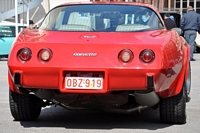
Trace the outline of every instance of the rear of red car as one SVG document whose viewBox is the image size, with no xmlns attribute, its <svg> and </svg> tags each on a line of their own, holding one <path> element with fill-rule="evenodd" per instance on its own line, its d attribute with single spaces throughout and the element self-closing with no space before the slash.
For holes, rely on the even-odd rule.
<svg viewBox="0 0 200 133">
<path fill-rule="evenodd" d="M 84 109 L 86 108 L 123 113 L 131 113 L 135 111 L 155 106 L 163 102 L 159 99 L 167 99 L 171 97 L 182 95 L 184 80 L 190 76 L 184 76 L 189 72 L 188 57 L 188 47 L 183 38 L 180 37 L 176 31 L 166 31 L 159 16 L 150 6 L 143 5 L 139 6 L 137 5 L 121 4 L 97 4 L 63 5 L 52 10 L 46 17 L 40 29 L 36 30 L 24 30 L 19 36 L 12 49 L 8 63 L 9 70 L 8 77 L 10 89 L 10 98 L 11 112 L 16 120 L 27 120 L 36 119 L 40 114 L 30 115 L 33 112 L 23 112 L 29 115 L 25 117 L 16 115 L 15 105 L 19 104 L 16 97 L 25 96 L 25 97 L 34 96 L 33 100 L 38 101 L 33 105 L 40 112 L 39 107 L 53 104 L 57 104 L 69 109 Z M 171 123 L 182 123 L 185 121 L 185 112 L 184 108 L 179 121 L 172 120 L 169 121 L 164 118 L 160 119 L 164 122 Z M 166 111 L 163 106 L 161 113 L 160 117 L 164 117 Z M 29 104 L 34 104 L 31 100 Z M 176 119 L 179 119 L 179 113 Z"/>
<path fill-rule="evenodd" d="M 63 92 L 100 93 L 105 93 L 110 91 L 125 90 L 146 90 L 148 85 L 148 75 L 154 76 L 154 80 L 161 74 L 168 62 L 164 61 L 165 56 L 163 52 L 166 38 L 166 36 L 163 37 L 163 31 L 154 31 L 135 33 L 91 33 L 89 34 L 84 32 L 78 33 L 68 33 L 53 31 L 49 32 L 43 31 L 36 31 L 39 32 L 47 32 L 43 34 L 49 34 L 45 37 L 49 38 L 48 42 L 43 42 L 43 38 L 38 38 L 34 38 L 35 42 L 31 40 L 28 42 L 18 42 L 21 44 L 15 46 L 12 51 L 13 57 L 9 61 L 12 75 L 17 72 L 21 75 L 20 83 L 23 87 L 30 88 L 58 89 Z M 80 88 L 77 86 L 73 88 L 73 83 L 71 83 L 73 79 L 62 80 L 69 76 L 74 75 L 77 77 L 93 77 L 93 76 L 102 78 L 95 80 L 96 83 L 100 82 L 100 88 L 93 89 L 93 87 Z M 181 59 L 173 67 L 177 68 L 174 77 L 177 77 L 182 68 Z M 162 91 L 169 88 L 168 84 L 161 89 L 159 84 L 159 88 L 155 88 L 157 92 Z M 23 56 L 27 56 L 26 53 L 30 53 L 30 58 L 25 61 L 23 60 Z M 159 78 L 154 84 L 162 83 L 164 79 Z M 48 61 L 41 58 L 46 58 L 46 53 L 50 53 Z M 96 38 L 81 38 L 85 36 L 92 36 Z M 180 59 L 183 55 L 176 55 Z M 71 81 L 68 85 L 64 81 Z M 175 81 L 172 79 L 170 85 Z M 65 87 L 69 85 L 69 90 Z M 77 83 L 82 81 L 78 79 Z M 156 32 L 157 36 L 153 36 Z M 66 37 L 70 35 L 70 39 Z M 11 68 L 15 66 L 15 70 Z M 21 50 L 25 48 L 25 51 Z M 58 40 L 54 38 L 59 38 Z"/>
</svg>

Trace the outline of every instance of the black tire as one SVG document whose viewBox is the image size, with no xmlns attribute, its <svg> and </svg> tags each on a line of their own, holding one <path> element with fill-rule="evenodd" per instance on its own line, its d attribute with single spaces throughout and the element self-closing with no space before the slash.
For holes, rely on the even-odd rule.
<svg viewBox="0 0 200 133">
<path fill-rule="evenodd" d="M 28 94 L 26 95 L 15 93 L 10 90 L 9 95 L 10 110 L 12 115 L 16 121 L 29 121 L 37 119 L 39 117 L 41 110 L 41 106 L 42 100 L 38 98 L 34 95 Z"/>
<path fill-rule="evenodd" d="M 186 104 L 185 89 L 185 85 L 183 85 L 183 88 L 181 92 L 177 95 L 172 97 L 166 98 L 161 99 L 160 104 L 160 118 L 162 122 L 170 124 L 182 124 L 186 123 Z"/>
</svg>

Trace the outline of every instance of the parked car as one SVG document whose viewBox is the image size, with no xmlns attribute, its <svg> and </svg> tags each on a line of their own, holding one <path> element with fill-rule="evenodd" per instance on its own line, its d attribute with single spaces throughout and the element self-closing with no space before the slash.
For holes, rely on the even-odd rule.
<svg viewBox="0 0 200 133">
<path fill-rule="evenodd" d="M 10 23 L 9 24 L 5 23 L 0 23 L 0 58 L 6 57 L 7 58 L 9 54 L 11 46 L 16 36 L 15 25 Z M 19 29 L 20 32 L 22 30 L 22 26 L 20 26 Z"/>
<path fill-rule="evenodd" d="M 161 15 L 164 20 L 164 14 L 166 13 L 170 13 L 171 16 L 173 16 L 174 20 L 176 23 L 177 27 L 181 28 L 180 27 L 180 24 L 181 16 L 179 12 L 171 11 L 164 11 L 160 12 Z M 194 48 L 194 52 L 200 53 L 200 36 L 197 32 L 197 36 L 195 42 Z M 182 36 L 184 36 L 183 33 Z"/>
<path fill-rule="evenodd" d="M 176 23 L 177 27 L 180 27 L 180 23 L 181 17 L 180 13 L 175 11 L 161 11 L 160 14 L 163 20 L 164 20 L 164 15 L 165 13 L 169 13 L 171 18 L 171 15 L 173 19 Z"/>
<path fill-rule="evenodd" d="M 190 87 L 191 81 L 191 74 L 189 56 L 189 52 L 190 48 L 182 36 L 179 27 L 172 30 L 166 30 L 162 19 L 156 8 L 151 5 L 125 2 L 120 3 L 110 2 L 103 3 L 99 2 L 86 2 L 84 3 L 69 3 L 58 6 L 52 9 L 46 16 L 39 29 L 25 29 L 20 34 L 14 43 L 8 61 L 9 100 L 11 113 L 16 121 L 34 120 L 38 118 L 43 107 L 56 104 L 70 110 L 77 109 L 97 109 L 107 112 L 124 113 L 129 114 L 149 108 L 159 108 L 161 121 L 165 123 L 182 124 L 186 122 L 186 104 L 189 100 Z"/>
<path fill-rule="evenodd" d="M 200 34 L 197 33 L 197 36 L 195 41 L 194 52 L 200 53 Z"/>
</svg>

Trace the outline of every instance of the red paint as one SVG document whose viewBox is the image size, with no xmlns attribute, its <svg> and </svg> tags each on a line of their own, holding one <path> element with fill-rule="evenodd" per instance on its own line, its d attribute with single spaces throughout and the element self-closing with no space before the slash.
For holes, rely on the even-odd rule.
<svg viewBox="0 0 200 133">
<path fill-rule="evenodd" d="M 33 30 L 26 29 L 24 32 L 25 36 L 21 33 L 14 44 L 9 57 L 8 64 L 10 73 L 8 77 L 9 85 L 11 90 L 18 92 L 16 88 L 13 84 L 13 75 L 16 71 L 21 73 L 21 84 L 24 88 L 56 89 L 64 93 L 107 93 L 111 91 L 124 90 L 147 90 L 147 75 L 154 75 L 154 80 L 155 92 L 162 97 L 169 97 L 178 94 L 182 88 L 183 81 L 189 62 L 189 46 L 174 30 L 166 31 L 166 29 L 142 32 L 97 32 L 93 33 L 83 32 L 63 32 L 55 31 Z M 66 71 L 73 71 L 77 72 L 81 71 L 96 72 L 100 72 L 104 73 L 103 78 L 103 90 L 81 90 L 65 89 L 65 77 Z M 24 63 L 20 62 L 17 58 L 17 52 L 23 48 L 29 48 L 32 53 L 31 59 Z M 148 63 L 144 63 L 140 61 L 140 53 L 146 49 L 150 49 L 154 52 L 155 56 L 152 62 Z M 44 63 L 38 60 L 38 52 L 44 48 L 49 48 L 53 54 L 51 58 L 48 62 Z M 125 63 L 119 60 L 118 55 L 123 49 L 127 49 L 131 50 L 134 56 L 131 61 L 132 62 Z M 73 56 L 76 53 L 80 54 L 85 56 Z M 155 10 L 155 9 L 150 6 L 149 7 Z"/>
</svg>

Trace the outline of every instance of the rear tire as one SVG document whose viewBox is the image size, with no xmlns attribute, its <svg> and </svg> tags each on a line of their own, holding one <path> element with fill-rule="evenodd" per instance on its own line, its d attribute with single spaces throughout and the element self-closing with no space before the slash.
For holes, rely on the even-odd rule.
<svg viewBox="0 0 200 133">
<path fill-rule="evenodd" d="M 160 106 L 160 118 L 162 122 L 170 124 L 182 124 L 186 123 L 186 100 L 185 93 L 186 95 L 185 90 L 185 85 L 183 85 L 183 87 L 181 91 L 178 95 L 172 97 L 166 98 L 161 99 Z"/>
<path fill-rule="evenodd" d="M 26 95 L 15 93 L 10 90 L 9 95 L 10 110 L 12 115 L 16 121 L 29 121 L 37 119 L 39 117 L 41 110 L 41 106 L 42 100 L 38 98 L 34 95 L 28 94 Z"/>
</svg>

